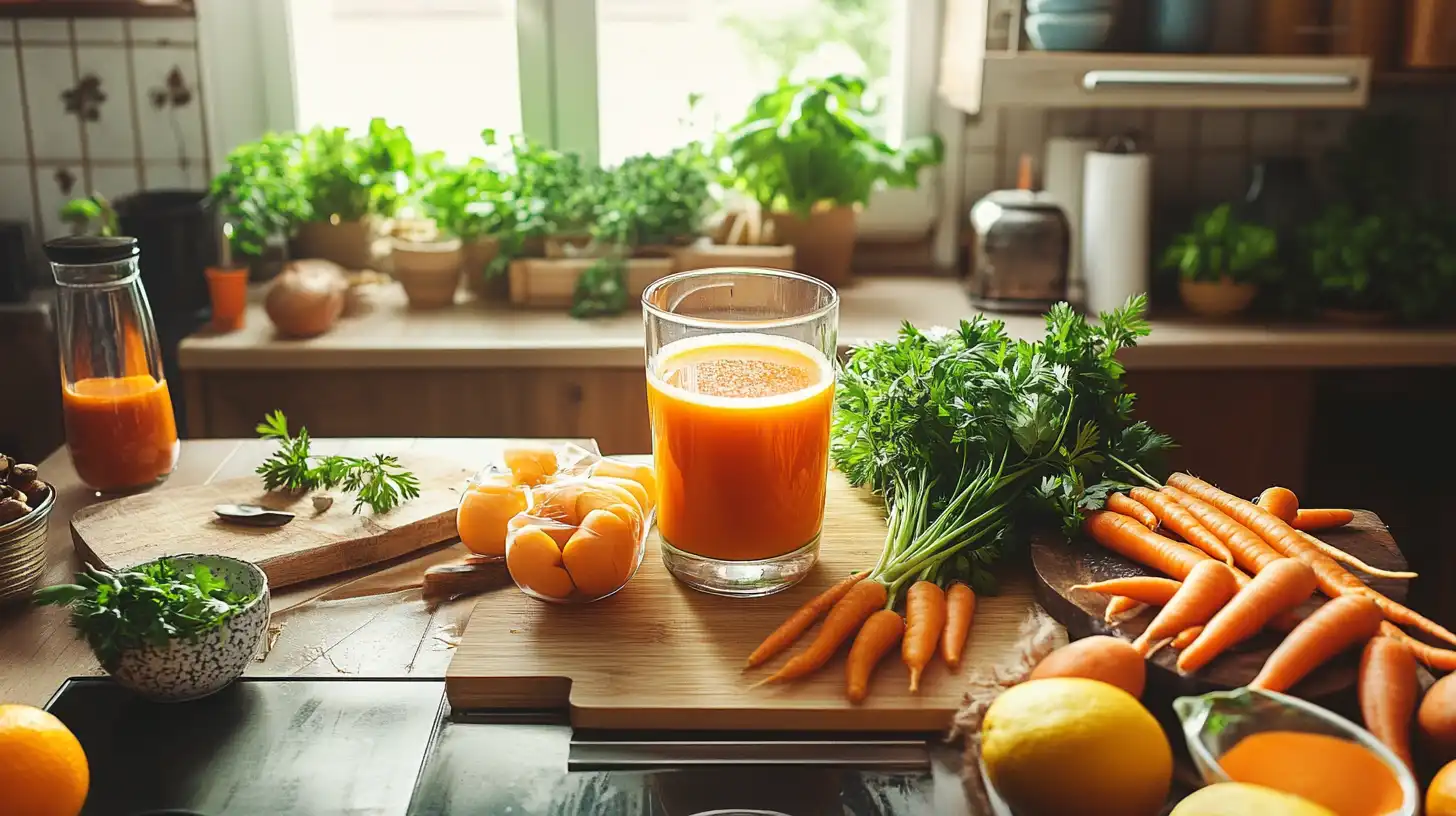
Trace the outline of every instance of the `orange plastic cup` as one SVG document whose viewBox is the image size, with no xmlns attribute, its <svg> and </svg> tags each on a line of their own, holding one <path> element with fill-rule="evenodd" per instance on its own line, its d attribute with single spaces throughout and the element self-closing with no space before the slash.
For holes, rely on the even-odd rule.
<svg viewBox="0 0 1456 816">
<path fill-rule="evenodd" d="M 247 296 L 248 272 L 247 268 L 228 269 L 209 267 L 206 272 L 212 310 L 212 326 L 216 331 L 229 332 L 240 330 L 244 325 Z"/>
</svg>

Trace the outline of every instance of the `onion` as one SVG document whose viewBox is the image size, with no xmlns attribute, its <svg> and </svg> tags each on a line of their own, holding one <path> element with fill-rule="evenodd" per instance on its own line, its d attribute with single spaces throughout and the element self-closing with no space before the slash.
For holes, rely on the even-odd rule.
<svg viewBox="0 0 1456 816">
<path fill-rule="evenodd" d="M 287 263 L 268 292 L 264 308 L 280 334 L 286 337 L 299 338 L 313 337 L 327 332 L 337 321 L 343 310 L 347 283 L 340 266 L 331 262 L 319 260 L 304 260 Z"/>
</svg>

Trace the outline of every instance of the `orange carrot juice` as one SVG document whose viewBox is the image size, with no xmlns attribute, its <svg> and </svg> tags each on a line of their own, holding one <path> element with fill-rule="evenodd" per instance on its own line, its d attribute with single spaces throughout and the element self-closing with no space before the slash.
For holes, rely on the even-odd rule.
<svg viewBox="0 0 1456 816">
<path fill-rule="evenodd" d="M 815 348 L 790 338 L 750 333 L 731 333 L 689 338 L 663 346 L 648 371 L 648 396 L 654 440 L 654 458 L 660 496 L 657 523 L 662 538 L 677 549 L 703 557 L 727 561 L 760 560 L 786 555 L 817 540 L 824 512 L 834 374 L 830 362 Z"/>
<path fill-rule="evenodd" d="M 1385 816 L 1400 812 L 1404 798 L 1399 779 L 1379 756 L 1355 742 L 1323 734 L 1289 731 L 1266 731 L 1243 738 L 1217 760 L 1226 774 L 1232 781 L 1261 785 L 1297 795 L 1328 808 L 1339 816 Z"/>
<path fill-rule="evenodd" d="M 171 473 L 177 461 L 179 446 L 174 416 L 166 381 L 143 375 L 81 379 L 63 390 L 63 409 L 68 448 L 78 475 L 88 486 L 103 491 L 114 491 L 150 485 Z"/>
</svg>

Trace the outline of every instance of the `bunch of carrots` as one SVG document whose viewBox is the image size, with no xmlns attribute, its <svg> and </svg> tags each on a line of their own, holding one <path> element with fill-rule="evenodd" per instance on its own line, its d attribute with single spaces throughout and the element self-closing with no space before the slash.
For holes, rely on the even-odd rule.
<svg viewBox="0 0 1456 816">
<path fill-rule="evenodd" d="M 898 644 L 909 673 L 909 691 L 918 692 L 921 675 L 937 653 L 952 670 L 959 666 L 970 630 L 976 598 L 969 585 L 955 580 L 946 591 L 931 580 L 917 580 L 905 594 L 905 616 L 892 609 L 890 585 L 879 575 L 861 571 L 841 581 L 803 605 L 759 645 L 747 658 L 747 667 L 758 667 L 796 642 L 822 616 L 825 620 L 812 642 L 759 684 L 784 682 L 808 676 L 825 665 L 852 635 L 853 639 L 846 665 L 846 696 L 853 702 L 862 702 L 867 695 L 870 678 L 881 660 Z"/>
<path fill-rule="evenodd" d="M 1414 675 L 1415 660 L 1441 672 L 1456 669 L 1456 651 L 1429 645 L 1400 629 L 1403 625 L 1455 646 L 1456 634 L 1370 587 L 1345 567 L 1378 577 L 1413 578 L 1413 573 L 1380 570 L 1317 538 L 1316 533 L 1351 523 L 1355 513 L 1338 509 L 1301 509 L 1293 492 L 1277 487 L 1266 490 L 1254 504 L 1195 477 L 1180 473 L 1170 476 L 1166 485 L 1151 484 L 1110 496 L 1104 509 L 1087 514 L 1083 529 L 1101 545 L 1168 577 L 1139 576 L 1104 581 L 1079 587 L 1108 595 L 1124 615 L 1147 605 L 1162 607 L 1134 645 L 1145 657 L 1166 646 L 1180 650 L 1176 665 L 1181 672 L 1196 672 L 1224 652 L 1267 627 L 1287 633 L 1250 686 L 1275 691 L 1287 691 L 1315 669 L 1347 649 L 1364 644 L 1360 699 L 1372 730 L 1405 757 L 1404 722 L 1380 712 L 1409 707 L 1389 700 L 1377 689 L 1395 687 L 1383 677 Z M 1318 590 L 1330 599 L 1301 621 L 1294 612 Z"/>
</svg>

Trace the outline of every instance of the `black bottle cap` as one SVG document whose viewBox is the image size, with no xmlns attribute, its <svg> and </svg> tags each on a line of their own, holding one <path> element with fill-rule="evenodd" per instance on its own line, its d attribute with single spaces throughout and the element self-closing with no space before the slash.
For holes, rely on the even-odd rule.
<svg viewBox="0 0 1456 816">
<path fill-rule="evenodd" d="M 88 236 L 69 236 L 45 241 L 44 250 L 49 261 L 56 264 L 77 266 L 112 263 L 130 259 L 140 255 L 136 238 L 125 236 L 106 237 Z"/>
</svg>

